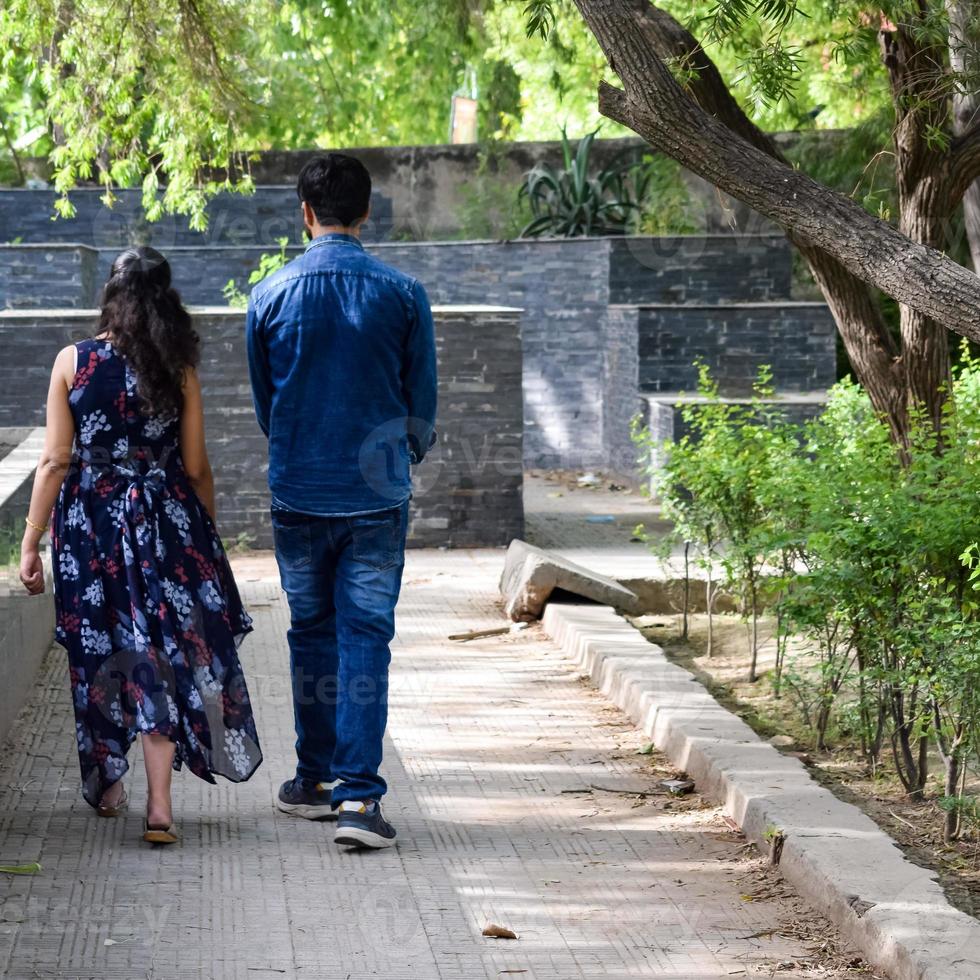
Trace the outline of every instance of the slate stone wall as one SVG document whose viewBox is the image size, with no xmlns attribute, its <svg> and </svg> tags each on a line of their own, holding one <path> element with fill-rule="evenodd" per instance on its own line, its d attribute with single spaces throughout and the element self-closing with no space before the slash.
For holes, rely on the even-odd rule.
<svg viewBox="0 0 980 980">
<path fill-rule="evenodd" d="M 367 247 L 382 260 L 420 279 L 434 304 L 497 304 L 523 308 L 524 461 L 529 468 L 602 468 L 628 476 L 633 464 L 627 426 L 634 395 L 626 395 L 618 352 L 623 350 L 625 321 L 610 322 L 611 303 L 644 307 L 632 329 L 639 338 L 639 382 L 644 390 L 676 391 L 694 388 L 693 358 L 700 355 L 720 373 L 722 382 L 733 392 L 746 390 L 760 362 L 774 363 L 779 384 L 795 390 L 824 387 L 835 380 L 832 320 L 823 305 L 790 302 L 791 254 L 782 235 L 727 235 L 456 242 L 374 242 Z M 76 245 L 49 245 L 40 250 L 30 246 L 0 247 L 0 273 L 9 306 L 37 305 L 39 277 L 64 306 L 93 304 L 117 247 L 99 247 L 92 277 L 92 250 Z M 188 304 L 223 304 L 222 289 L 231 278 L 246 292 L 248 275 L 270 246 L 259 244 L 201 244 L 166 247 L 178 289 Z M 237 231 L 231 221 L 212 229 L 221 238 Z M 22 271 L 16 276 L 3 275 L 14 264 Z M 289 248 L 289 257 L 299 254 L 301 245 Z M 617 346 L 611 349 L 606 341 L 615 334 Z"/>
<path fill-rule="evenodd" d="M 383 228 L 382 236 L 419 241 L 503 233 L 497 230 L 512 223 L 509 206 L 526 172 L 542 161 L 561 168 L 563 151 L 559 140 L 499 143 L 490 154 L 480 144 L 342 148 L 362 160 L 370 171 L 378 199 L 372 204 Z M 688 171 L 680 172 L 690 191 L 692 216 L 709 232 L 773 230 L 773 224 Z M 323 150 L 261 151 L 251 163 L 251 177 L 262 193 L 269 187 L 277 188 L 275 198 L 290 214 L 298 212 L 294 186 L 300 169 L 311 156 Z M 592 146 L 590 161 L 596 172 L 625 157 L 639 159 L 653 151 L 643 140 L 628 137 L 596 140 Z M 50 164 L 45 160 L 24 159 L 23 164 L 32 177 L 51 180 Z M 42 221 L 50 214 L 50 191 L 47 198 L 25 199 L 25 206 L 44 210 Z M 140 197 L 140 189 L 115 191 L 123 208 Z M 804 138 L 833 140 L 834 133 L 808 133 Z M 95 187 L 72 193 L 73 202 L 81 192 L 99 196 L 102 189 Z M 776 138 L 784 146 L 801 136 L 797 133 Z M 271 243 L 276 235 L 269 234 L 263 241 Z"/>
<path fill-rule="evenodd" d="M 637 452 L 631 437 L 631 423 L 638 413 L 637 397 L 639 370 L 638 347 L 638 320 L 632 307 L 612 306 L 607 311 L 603 349 L 605 384 L 602 419 L 602 433 L 607 455 L 606 468 L 619 476 L 633 478 L 636 472 Z"/>
<path fill-rule="evenodd" d="M 435 316 L 440 373 L 439 443 L 419 470 L 410 539 L 412 545 L 465 547 L 505 545 L 523 533 L 521 359 L 520 312 L 500 308 L 436 309 Z M 266 440 L 255 422 L 247 373 L 243 312 L 224 308 L 198 311 L 194 320 L 203 340 L 201 372 L 207 416 L 208 443 L 216 478 L 220 527 L 228 544 L 244 533 L 259 547 L 269 546 Z M 66 344 L 92 335 L 95 319 L 92 310 L 0 311 L 0 339 L 7 355 L 0 362 L 0 426 L 43 425 L 48 375 L 56 353 Z"/>
<path fill-rule="evenodd" d="M 258 187 L 252 195 L 218 194 L 207 206 L 208 224 L 204 231 L 192 230 L 186 217 L 166 214 L 157 221 L 147 222 L 143 217 L 142 192 L 136 188 L 115 190 L 116 202 L 111 209 L 103 206 L 100 188 L 82 188 L 71 191 L 69 197 L 76 211 L 75 216 L 52 219 L 57 193 L 52 189 L 0 188 L 0 241 L 28 243 L 80 243 L 115 251 L 135 242 L 151 244 L 162 251 L 175 246 L 196 245 L 261 245 L 266 250 L 274 250 L 279 237 L 287 237 L 295 244 L 301 244 L 303 228 L 295 185 L 267 185 Z M 362 230 L 365 240 L 382 240 L 390 236 L 392 222 L 391 197 L 377 190 L 371 198 L 371 217 Z"/>
<path fill-rule="evenodd" d="M 82 307 L 91 305 L 97 289 L 98 251 L 82 245 L 40 244 L 0 245 L 0 308 Z"/>
<path fill-rule="evenodd" d="M 772 367 L 774 387 L 780 391 L 796 392 L 825 390 L 836 381 L 835 325 L 828 308 L 823 303 L 785 302 L 774 303 L 706 306 L 635 306 L 638 323 L 639 386 L 642 392 L 694 392 L 697 387 L 697 360 L 707 364 L 723 395 L 748 395 L 760 364 Z"/>
</svg>

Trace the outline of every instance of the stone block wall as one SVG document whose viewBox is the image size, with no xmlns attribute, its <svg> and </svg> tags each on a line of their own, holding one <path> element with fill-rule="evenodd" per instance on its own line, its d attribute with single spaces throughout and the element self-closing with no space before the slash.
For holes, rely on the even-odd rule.
<svg viewBox="0 0 980 980">
<path fill-rule="evenodd" d="M 418 491 L 412 507 L 411 545 L 463 547 L 503 545 L 523 533 L 522 478 L 522 429 L 520 315 L 518 310 L 482 307 L 458 308 L 435 309 L 440 376 L 439 444 L 418 471 Z M 203 340 L 201 374 L 205 400 L 208 444 L 215 472 L 220 526 L 228 544 L 244 534 L 257 546 L 270 546 L 266 441 L 255 421 L 247 372 L 243 311 L 212 307 L 192 310 Z M 0 310 L 0 340 L 8 354 L 0 363 L 0 426 L 43 425 L 48 376 L 56 353 L 67 344 L 91 335 L 95 324 L 94 310 Z"/>
<path fill-rule="evenodd" d="M 791 296 L 792 254 L 784 236 L 731 233 L 727 235 L 656 236 L 634 236 L 609 239 L 609 299 L 612 304 L 710 304 L 786 300 Z"/>
<path fill-rule="evenodd" d="M 287 237 L 294 245 L 303 243 L 303 230 L 300 209 L 294 184 L 259 186 L 252 195 L 222 193 L 213 198 L 207 206 L 208 224 L 204 231 L 192 230 L 185 216 L 164 215 L 158 221 L 147 222 L 143 216 L 142 193 L 139 189 L 115 190 L 116 202 L 111 209 L 103 206 L 101 188 L 85 187 L 71 191 L 69 197 L 76 211 L 75 216 L 52 219 L 57 192 L 51 189 L 0 188 L 0 241 L 27 243 L 81 243 L 99 248 L 117 251 L 132 243 L 148 243 L 162 251 L 175 246 L 198 245 L 259 245 L 272 251 L 280 237 Z M 392 224 L 391 196 L 376 190 L 371 199 L 371 218 L 363 227 L 364 240 L 383 240 L 390 236 Z"/>
<path fill-rule="evenodd" d="M 435 304 L 499 304 L 523 308 L 524 465 L 532 468 L 605 469 L 628 476 L 633 462 L 627 427 L 635 394 L 626 396 L 620 368 L 627 320 L 610 321 L 611 311 L 618 303 L 644 309 L 632 329 L 640 345 L 639 383 L 644 390 L 692 390 L 694 383 L 693 358 L 700 355 L 713 365 L 733 392 L 747 388 L 760 362 L 780 367 L 777 382 L 793 389 L 821 387 L 834 381 L 835 360 L 831 319 L 822 305 L 790 303 L 791 253 L 782 235 L 717 235 L 456 242 L 368 242 L 371 253 L 421 280 Z M 223 304 L 222 289 L 231 278 L 246 292 L 248 274 L 274 245 L 234 243 L 253 227 L 230 218 L 211 230 L 222 243 L 179 244 L 164 248 L 173 266 L 175 283 L 187 304 Z M 62 305 L 92 305 L 117 247 L 98 247 L 95 279 L 45 275 L 44 290 L 58 288 Z M 53 244 L 28 254 L 35 270 L 42 255 L 53 255 L 55 267 L 91 266 L 91 248 Z M 26 273 L 19 279 L 5 278 L 9 306 L 36 305 L 39 289 L 36 276 Z M 8 246 L 5 253 L 23 257 L 28 246 Z M 278 229 L 262 225 L 259 234 L 272 235 Z M 286 254 L 296 256 L 302 247 L 294 244 Z"/>
<path fill-rule="evenodd" d="M 637 453 L 631 437 L 631 425 L 638 412 L 637 398 L 639 377 L 638 340 L 638 320 L 632 308 L 612 305 L 607 311 L 603 349 L 605 383 L 602 420 L 602 434 L 607 456 L 606 468 L 616 474 L 632 478 L 636 472 Z"/>
<path fill-rule="evenodd" d="M 700 306 L 635 306 L 638 323 L 639 386 L 642 392 L 694 392 L 697 387 L 697 360 L 707 364 L 723 395 L 747 395 L 760 365 L 770 364 L 776 389 L 796 392 L 824 390 L 836 381 L 835 325 L 828 308 L 822 303 L 781 302 L 777 303 Z"/>
<path fill-rule="evenodd" d="M 769 235 L 677 235 L 663 237 L 591 238 L 456 242 L 367 242 L 368 249 L 380 259 L 419 278 L 437 303 L 502 302 L 549 309 L 555 299 L 595 299 L 597 287 L 610 303 L 721 303 L 775 301 L 790 296 L 791 253 L 784 237 Z M 224 284 L 233 279 L 238 289 L 247 294 L 249 273 L 256 269 L 263 254 L 278 251 L 277 245 L 202 243 L 159 246 L 173 267 L 175 284 L 185 302 L 200 305 L 222 304 Z M 91 265 L 90 247 L 56 242 L 44 246 L 0 244 L 0 272 L 6 272 L 4 254 L 19 263 L 23 274 L 16 278 L 3 275 L 9 295 L 27 298 L 42 292 L 32 272 L 49 288 L 53 263 Z M 95 271 L 85 279 L 66 282 L 62 291 L 79 288 L 73 305 L 93 305 L 121 245 L 99 245 Z M 288 245 L 286 253 L 291 260 L 302 252 L 303 245 Z M 24 302 L 8 302 L 7 306 L 22 306 Z"/>
<path fill-rule="evenodd" d="M 523 411 L 521 391 L 521 324 L 519 311 L 506 308 L 448 306 L 435 308 L 439 385 L 438 442 L 418 470 L 418 479 L 413 502 L 412 543 L 422 546 L 470 547 L 507 544 L 523 534 Z"/>
<path fill-rule="evenodd" d="M 98 251 L 85 245 L 33 244 L 0 245 L 0 308 L 78 307 L 91 305 L 97 288 Z"/>
<path fill-rule="evenodd" d="M 343 148 L 363 161 L 371 173 L 378 200 L 376 213 L 387 230 L 385 237 L 419 240 L 458 238 L 473 235 L 474 211 L 481 225 L 501 223 L 493 212 L 504 209 L 500 201 L 516 194 L 525 173 L 541 161 L 562 167 L 562 148 L 559 140 L 500 143 L 490 153 L 480 144 L 400 146 Z M 691 193 L 693 210 L 707 232 L 774 230 L 771 223 L 700 178 L 682 170 L 683 178 Z M 321 150 L 266 151 L 258 152 L 251 163 L 251 176 L 261 191 L 270 186 L 282 189 L 279 199 L 288 210 L 297 210 L 294 188 L 299 171 L 306 161 Z M 597 171 L 630 154 L 635 160 L 652 153 L 650 146 L 637 137 L 598 139 L 592 145 L 591 162 Z M 23 163 L 32 176 L 50 180 L 50 166 L 46 160 L 26 159 Z M 44 198 L 23 199 L 34 209 L 43 209 L 42 221 L 50 215 L 51 192 Z M 139 189 L 115 191 L 123 208 L 141 195 Z M 800 138 L 800 133 L 776 134 L 781 146 Z M 81 193 L 102 194 L 100 188 L 87 188 L 70 195 L 78 207 Z M 833 133 L 808 134 L 807 138 L 826 138 L 832 151 Z M 480 188 L 489 188 L 489 195 L 481 197 Z M 262 240 L 272 242 L 274 234 Z"/>
</svg>

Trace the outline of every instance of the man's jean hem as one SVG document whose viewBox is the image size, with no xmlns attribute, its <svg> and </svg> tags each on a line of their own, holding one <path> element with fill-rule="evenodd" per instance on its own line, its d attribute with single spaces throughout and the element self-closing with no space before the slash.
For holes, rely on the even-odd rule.
<svg viewBox="0 0 980 980">
<path fill-rule="evenodd" d="M 371 514 L 321 517 L 274 509 L 272 514 L 277 564 L 290 607 L 291 625 L 288 634 L 296 732 L 297 776 L 315 782 L 338 782 L 331 799 L 334 808 L 346 800 L 381 799 L 387 786 L 379 772 L 387 713 L 389 644 L 394 635 L 394 611 L 402 580 L 408 505 L 407 500 L 399 506 Z"/>
</svg>

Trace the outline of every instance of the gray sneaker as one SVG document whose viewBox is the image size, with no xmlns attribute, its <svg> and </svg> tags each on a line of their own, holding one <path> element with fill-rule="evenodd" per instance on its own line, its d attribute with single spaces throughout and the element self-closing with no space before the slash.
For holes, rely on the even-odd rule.
<svg viewBox="0 0 980 980">
<path fill-rule="evenodd" d="M 278 792 L 276 800 L 276 808 L 285 813 L 311 820 L 323 820 L 336 819 L 336 812 L 332 809 L 331 800 L 332 783 L 315 783 L 300 777 L 296 777 L 283 783 Z"/>
<path fill-rule="evenodd" d="M 378 849 L 394 846 L 396 839 L 396 831 L 384 818 L 379 801 L 343 801 L 338 810 L 338 822 L 334 838 L 335 843 L 344 846 Z"/>
</svg>

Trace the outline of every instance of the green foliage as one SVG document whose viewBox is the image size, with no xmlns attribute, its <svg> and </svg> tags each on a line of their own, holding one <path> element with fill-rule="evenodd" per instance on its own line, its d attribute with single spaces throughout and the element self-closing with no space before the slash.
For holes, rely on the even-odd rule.
<svg viewBox="0 0 980 980">
<path fill-rule="evenodd" d="M 507 140 L 520 124 L 522 112 L 520 76 L 508 61 L 497 59 L 482 60 L 477 73 L 477 80 L 479 96 L 478 132 L 483 140 Z"/>
<path fill-rule="evenodd" d="M 520 233 L 526 237 L 549 235 L 567 237 L 623 234 L 635 227 L 647 192 L 648 178 L 646 165 L 625 158 L 593 174 L 589 156 L 597 132 L 588 133 L 573 148 L 564 128 L 561 136 L 564 160 L 564 169 L 557 170 L 548 164 L 539 164 L 527 173 L 518 196 L 527 201 L 533 218 Z"/>
<path fill-rule="evenodd" d="M 549 0 L 531 5 L 552 10 L 555 18 L 547 17 L 547 31 L 536 30 L 528 37 L 529 23 L 525 14 L 526 3 L 499 0 L 484 4 L 481 59 L 496 59 L 512 65 L 521 79 L 521 123 L 509 134 L 509 138 L 525 140 L 552 139 L 557 125 L 564 125 L 569 131 L 588 132 L 602 124 L 605 137 L 633 135 L 630 131 L 600 116 L 596 102 L 596 85 L 599 78 L 612 82 L 616 79 L 594 37 L 573 5 L 567 0 Z"/>
<path fill-rule="evenodd" d="M 742 612 L 750 622 L 752 661 L 750 679 L 755 680 L 758 647 L 757 622 L 760 605 L 761 573 L 772 542 L 762 531 L 771 524 L 770 515 L 780 502 L 773 489 L 794 449 L 793 436 L 766 404 L 772 396 L 771 373 L 767 367 L 761 367 L 751 399 L 740 401 L 723 400 L 705 365 L 699 365 L 698 401 L 686 404 L 680 412 L 686 433 L 679 441 L 656 445 L 642 429 L 633 436 L 645 455 L 654 459 L 650 471 L 663 506 L 664 516 L 674 524 L 674 541 L 690 542 L 695 547 L 696 561 L 702 568 L 720 567 L 727 586 L 738 595 Z M 709 613 L 713 597 L 709 591 Z"/>
<path fill-rule="evenodd" d="M 527 24 L 526 31 L 528 39 L 539 35 L 544 41 L 548 39 L 555 26 L 557 17 L 554 0 L 529 0 L 524 10 Z"/>
<path fill-rule="evenodd" d="M 286 265 L 288 261 L 287 252 L 289 241 L 287 236 L 276 239 L 280 250 L 276 253 L 263 253 L 260 257 L 258 266 L 248 274 L 248 285 L 255 285 Z M 230 278 L 223 289 L 223 295 L 229 306 L 244 308 L 248 305 L 248 295 L 239 289 L 235 280 Z"/>
<path fill-rule="evenodd" d="M 657 444 L 641 431 L 638 440 L 652 462 L 665 515 L 675 523 L 675 541 L 692 541 L 702 557 L 723 571 L 727 587 L 747 602 L 765 593 L 775 609 L 780 631 L 806 639 L 806 655 L 777 670 L 772 684 L 786 687 L 823 748 L 836 723 L 859 735 L 870 765 L 878 767 L 885 747 L 891 746 L 894 768 L 912 798 L 922 797 L 928 785 L 928 741 L 933 742 L 943 761 L 945 796 L 956 797 L 966 766 L 980 757 L 980 513 L 976 500 L 980 479 L 980 363 L 963 350 L 940 441 L 928 420 L 914 418 L 910 446 L 899 454 L 861 388 L 847 381 L 834 387 L 824 413 L 807 425 L 792 424 L 765 406 L 765 379 L 753 399 L 739 405 L 724 400 L 704 370 L 701 376 L 701 401 L 683 409 L 689 434 L 674 443 Z M 953 808 L 947 818 L 947 838 L 957 834 L 963 808 Z"/>
<path fill-rule="evenodd" d="M 509 180 L 502 179 L 499 169 L 503 147 L 494 141 L 481 144 L 476 170 L 459 192 L 460 199 L 456 209 L 460 238 L 465 240 L 482 239 L 509 239 L 518 237 L 530 216 L 526 200 L 519 195 Z"/>
<path fill-rule="evenodd" d="M 686 183 L 680 165 L 668 157 L 659 154 L 644 156 L 643 163 L 645 170 L 645 196 L 640 203 L 641 209 L 636 228 L 636 233 L 654 235 L 697 234 L 706 231 L 705 208 Z"/>
<path fill-rule="evenodd" d="M 230 53 L 244 47 L 251 9 L 229 0 L 178 0 L 177 4 L 117 4 L 94 0 L 63 4 L 50 0 L 11 0 L 0 8 L 0 51 L 4 51 L 0 85 L 11 96 L 18 76 L 27 82 L 21 94 L 33 94 L 31 104 L 20 106 L 18 119 L 7 119 L 22 132 L 39 120 L 49 128 L 53 144 L 50 154 L 55 188 L 62 193 L 55 206 L 62 215 L 74 211 L 65 193 L 80 180 L 97 180 L 105 189 L 104 201 L 111 204 L 113 187 L 142 187 L 145 213 L 152 220 L 177 209 L 188 214 L 195 229 L 203 226 L 205 200 L 219 190 L 250 190 L 248 177 L 230 180 L 208 176 L 213 168 L 242 169 L 241 139 L 249 113 L 243 67 Z"/>
<path fill-rule="evenodd" d="M 660 0 L 660 5 L 693 31 L 730 85 L 734 96 L 763 130 L 810 130 L 815 124 L 824 129 L 848 128 L 891 106 L 887 77 L 881 66 L 879 46 L 873 20 L 857 2 L 824 3 L 817 0 L 777 0 L 771 3 L 737 0 Z"/>
<path fill-rule="evenodd" d="M 246 554 L 253 549 L 256 537 L 242 530 L 236 537 L 227 547 L 227 550 L 230 555 L 241 555 Z"/>
<path fill-rule="evenodd" d="M 472 66 L 477 66 L 482 133 L 489 138 L 535 138 L 553 131 L 556 117 L 583 129 L 597 124 L 594 79 L 609 73 L 598 46 L 581 19 L 557 3 L 565 22 L 549 30 L 547 42 L 526 37 L 522 5 L 464 0 L 419 5 L 402 0 L 258 0 L 175 0 L 120 4 L 91 0 L 64 4 L 51 0 L 13 0 L 0 6 L 0 180 L 21 184 L 33 171 L 30 155 L 48 156 L 55 186 L 63 194 L 82 181 L 100 183 L 110 204 L 116 187 L 141 187 L 149 220 L 174 211 L 188 214 L 195 228 L 203 227 L 207 198 L 221 190 L 250 191 L 249 153 L 263 149 L 440 143 L 446 139 L 451 95 Z M 72 212 L 68 197 L 60 197 L 59 213 Z"/>
<path fill-rule="evenodd" d="M 20 559 L 20 544 L 26 527 L 26 523 L 23 517 L 15 518 L 8 515 L 0 524 L 0 567 L 7 566 L 18 567 Z"/>
<path fill-rule="evenodd" d="M 401 0 L 286 0 L 278 4 L 260 0 L 248 58 L 254 69 L 254 98 L 262 108 L 249 132 L 252 147 L 334 147 L 445 142 L 449 119 L 450 97 L 462 81 L 469 65 L 478 61 L 485 46 L 481 27 L 465 0 L 450 0 L 437 4 L 416 4 Z"/>
<path fill-rule="evenodd" d="M 948 814 L 952 814 L 960 823 L 969 827 L 974 834 L 980 832 L 980 799 L 973 796 L 941 796 L 937 802 L 940 808 Z"/>
</svg>

